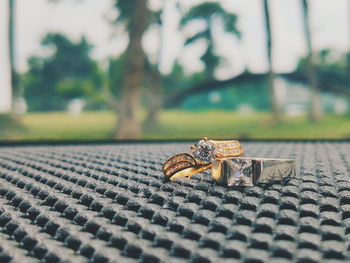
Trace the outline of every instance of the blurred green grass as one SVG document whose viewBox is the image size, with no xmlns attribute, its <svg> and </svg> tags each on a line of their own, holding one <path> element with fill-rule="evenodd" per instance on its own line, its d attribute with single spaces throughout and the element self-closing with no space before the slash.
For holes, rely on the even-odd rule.
<svg viewBox="0 0 350 263">
<path fill-rule="evenodd" d="M 288 117 L 282 124 L 274 124 L 269 113 L 256 113 L 249 115 L 243 115 L 233 112 L 218 111 L 196 112 L 187 112 L 179 110 L 161 111 L 160 118 L 160 125 L 144 132 L 142 139 L 197 139 L 206 136 L 212 138 L 238 138 L 261 139 L 337 139 L 350 138 L 350 116 L 325 116 L 319 123 L 312 123 L 308 121 L 306 117 Z M 113 138 L 113 132 L 117 119 L 113 112 L 85 112 L 77 117 L 71 116 L 64 112 L 50 113 L 28 113 L 21 118 L 22 128 L 2 136 L 0 140 L 104 140 Z"/>
</svg>

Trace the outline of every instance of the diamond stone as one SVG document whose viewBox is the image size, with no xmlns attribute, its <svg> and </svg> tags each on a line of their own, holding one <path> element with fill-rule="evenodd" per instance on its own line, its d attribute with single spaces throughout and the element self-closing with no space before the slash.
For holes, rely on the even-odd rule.
<svg viewBox="0 0 350 263">
<path fill-rule="evenodd" d="M 215 149 L 214 145 L 210 142 L 205 140 L 200 140 L 197 144 L 196 143 L 192 149 L 191 148 L 191 153 L 195 158 L 208 163 L 215 157 L 214 154 Z"/>
<path fill-rule="evenodd" d="M 252 162 L 251 160 L 236 158 L 230 159 L 218 159 L 213 161 L 212 176 L 214 179 L 228 186 L 253 186 L 252 169 Z"/>
<path fill-rule="evenodd" d="M 228 186 L 246 186 L 250 184 L 252 173 L 252 163 L 250 160 L 246 160 L 234 159 L 235 161 L 228 162 L 228 166 L 230 167 L 229 171 L 227 174 L 227 178 Z"/>
</svg>

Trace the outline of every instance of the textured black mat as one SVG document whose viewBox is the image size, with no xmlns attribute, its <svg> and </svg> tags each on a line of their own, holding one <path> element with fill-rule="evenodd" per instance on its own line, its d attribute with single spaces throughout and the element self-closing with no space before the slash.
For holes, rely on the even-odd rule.
<svg viewBox="0 0 350 263">
<path fill-rule="evenodd" d="M 192 180 L 183 179 L 180 184 L 162 182 L 161 169 L 162 162 L 173 154 L 187 151 L 190 144 L 150 144 L 78 146 L 0 147 L 0 262 L 185 262 L 321 262 L 350 262 L 350 143 L 291 143 L 244 143 L 246 155 L 285 158 L 295 158 L 299 161 L 300 173 L 285 185 L 274 184 L 270 186 L 228 189 L 215 184 L 208 175 L 194 176 Z"/>
</svg>

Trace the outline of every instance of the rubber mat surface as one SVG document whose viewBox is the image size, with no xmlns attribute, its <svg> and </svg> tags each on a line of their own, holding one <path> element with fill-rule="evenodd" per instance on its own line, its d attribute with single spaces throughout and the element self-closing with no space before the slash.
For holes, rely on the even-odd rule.
<svg viewBox="0 0 350 263">
<path fill-rule="evenodd" d="M 190 179 L 180 179 L 178 183 L 163 182 L 161 170 L 162 163 L 173 154 L 188 151 L 189 143 L 110 145 L 0 147 L 0 262 L 172 262 L 243 262 L 248 263 L 271 262 L 350 262 L 350 143 L 281 143 L 251 143 L 243 143 L 247 156 L 287 158 L 297 158 L 300 170 L 296 178 L 283 185 L 276 184 L 243 188 L 226 188 L 215 183 L 208 173 L 194 176 Z"/>
</svg>

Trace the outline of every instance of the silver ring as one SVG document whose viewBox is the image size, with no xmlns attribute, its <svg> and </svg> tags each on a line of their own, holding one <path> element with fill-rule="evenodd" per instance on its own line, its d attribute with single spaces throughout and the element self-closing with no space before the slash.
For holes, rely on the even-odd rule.
<svg viewBox="0 0 350 263">
<path fill-rule="evenodd" d="M 276 159 L 266 158 L 244 157 L 234 157 L 232 158 L 217 158 L 212 161 L 212 178 L 222 184 L 229 186 L 253 186 L 259 184 L 263 184 L 288 180 L 296 176 L 296 167 L 295 160 L 291 159 Z"/>
</svg>

